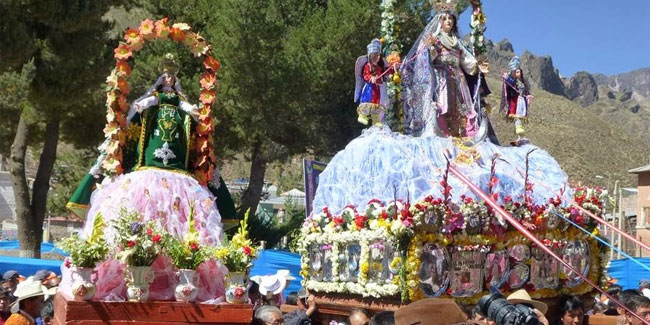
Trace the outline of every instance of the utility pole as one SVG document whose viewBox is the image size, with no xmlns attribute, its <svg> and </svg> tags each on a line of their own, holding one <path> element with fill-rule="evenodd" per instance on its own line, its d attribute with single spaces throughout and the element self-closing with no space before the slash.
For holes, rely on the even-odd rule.
<svg viewBox="0 0 650 325">
<path fill-rule="evenodd" d="M 625 231 L 623 228 L 623 221 L 624 217 L 622 207 L 622 189 L 620 188 L 617 190 L 619 191 L 618 210 L 618 227 L 621 231 Z M 616 235 L 618 239 L 617 245 L 620 253 L 621 250 L 622 252 L 622 237 L 620 233 Z M 621 254 L 617 252 L 618 259 L 621 259 Z"/>
<path fill-rule="evenodd" d="M 618 187 L 619 180 L 616 180 L 614 186 L 613 194 L 614 198 L 614 203 L 612 209 L 611 216 L 612 214 L 612 223 L 616 222 L 615 221 L 617 207 L 620 203 L 618 202 L 616 194 Z M 610 229 L 606 229 L 610 234 L 610 244 L 614 245 L 616 233 Z M 614 259 L 614 249 L 610 249 L 610 254 L 609 259 L 610 261 Z"/>
</svg>

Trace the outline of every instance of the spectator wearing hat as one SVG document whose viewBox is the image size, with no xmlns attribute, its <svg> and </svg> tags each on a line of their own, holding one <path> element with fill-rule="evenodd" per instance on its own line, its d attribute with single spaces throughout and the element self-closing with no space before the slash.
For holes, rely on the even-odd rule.
<svg viewBox="0 0 650 325">
<path fill-rule="evenodd" d="M 506 298 L 507 300 L 513 304 L 521 304 L 526 306 L 534 310 L 537 315 L 539 323 L 542 325 L 549 325 L 549 321 L 546 319 L 545 315 L 548 310 L 548 306 L 544 303 L 540 301 L 533 300 L 525 289 L 521 289 L 514 292 Z"/>
<path fill-rule="evenodd" d="M 42 304 L 48 295 L 48 290 L 39 282 L 30 277 L 18 285 L 14 294 L 17 298 L 12 307 L 13 314 L 9 317 L 5 323 L 7 325 L 32 325 L 36 324 L 35 319 L 40 316 Z"/>
<path fill-rule="evenodd" d="M 639 290 L 641 293 L 643 295 L 649 298 L 650 298 L 650 281 L 647 280 L 647 279 L 643 279 L 639 281 Z"/>
<path fill-rule="evenodd" d="M 265 305 L 270 305 L 278 307 L 282 304 L 281 296 L 286 286 L 286 282 L 285 278 L 277 275 L 255 276 L 251 277 L 251 280 L 259 285 L 259 294 L 263 297 Z"/>
<path fill-rule="evenodd" d="M 5 285 L 3 284 L 8 291 L 12 294 L 14 293 L 19 282 L 25 279 L 25 278 L 20 275 L 17 270 L 7 270 L 3 275 L 3 281 L 9 284 Z"/>
<path fill-rule="evenodd" d="M 370 317 L 367 311 L 363 309 L 353 309 L 350 314 L 349 318 L 348 319 L 350 325 L 369 325 L 370 319 Z"/>
<path fill-rule="evenodd" d="M 303 288 L 298 292 L 297 299 L 297 304 L 298 308 L 292 312 L 288 313 L 283 316 L 285 324 L 288 325 L 311 325 L 312 323 L 311 317 L 316 310 L 315 296 L 308 294 L 306 290 Z"/>
<path fill-rule="evenodd" d="M 561 310 L 561 314 L 560 325 L 583 325 L 585 322 L 585 309 L 584 305 L 581 300 L 574 296 L 570 296 L 565 299 L 562 305 Z"/>
</svg>

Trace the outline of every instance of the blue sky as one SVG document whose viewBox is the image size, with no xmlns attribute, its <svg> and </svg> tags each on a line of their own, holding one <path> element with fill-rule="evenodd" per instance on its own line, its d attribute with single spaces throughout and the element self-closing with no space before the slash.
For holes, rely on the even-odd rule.
<svg viewBox="0 0 650 325">
<path fill-rule="evenodd" d="M 554 66 L 559 69 L 561 75 L 570 76 L 579 71 L 586 71 L 594 73 L 616 74 L 650 66 L 650 0 L 620 0 L 616 1 L 594 0 L 484 0 L 484 10 L 488 18 L 486 36 L 496 42 L 508 37 L 518 55 L 526 49 L 537 55 L 550 55 L 553 59 Z M 460 19 L 461 32 L 465 34 L 469 31 L 469 9 Z"/>
</svg>

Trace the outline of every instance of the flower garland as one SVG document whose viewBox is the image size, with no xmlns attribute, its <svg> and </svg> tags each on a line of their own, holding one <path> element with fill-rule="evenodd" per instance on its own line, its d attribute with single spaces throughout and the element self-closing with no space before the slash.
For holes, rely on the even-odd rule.
<svg viewBox="0 0 650 325">
<path fill-rule="evenodd" d="M 473 3 L 474 8 L 472 14 L 470 22 L 470 26 L 472 29 L 470 36 L 471 41 L 475 56 L 478 57 L 485 55 L 487 51 L 484 40 L 484 33 L 486 29 L 486 17 L 484 13 L 482 8 L 482 4 L 480 0 L 474 0 Z"/>
<path fill-rule="evenodd" d="M 455 251 L 478 250 L 483 252 L 505 250 L 518 245 L 531 246 L 530 240 L 516 230 L 503 228 L 484 203 L 469 197 L 461 197 L 461 203 L 452 202 L 449 194 L 451 187 L 443 181 L 440 199 L 430 195 L 413 204 L 399 200 L 385 203 L 376 199 L 371 200 L 363 209 L 353 206 L 347 206 L 337 215 L 324 208 L 308 217 L 303 225 L 301 242 L 302 268 L 301 274 L 306 279 L 306 287 L 316 291 L 360 294 L 364 296 L 383 297 L 401 293 L 412 301 L 425 297 L 419 285 L 418 273 L 423 245 L 429 242 Z M 589 244 L 590 253 L 589 278 L 595 282 L 600 275 L 600 248 L 595 240 L 554 217 L 553 211 L 571 215 L 573 208 L 563 207 L 561 198 L 551 198 L 546 205 L 535 205 L 529 202 L 516 202 L 510 197 L 504 197 L 502 206 L 509 211 L 540 238 L 546 246 L 561 249 L 570 241 L 580 240 Z M 376 266 L 371 259 L 371 251 L 377 239 L 384 239 L 383 245 L 395 248 L 404 245 L 404 255 L 392 257 L 388 266 L 393 274 L 401 274 L 389 283 L 376 283 L 368 277 Z M 310 279 L 308 246 L 314 244 L 331 244 L 333 251 L 331 257 L 333 275 L 332 280 L 327 282 Z M 339 277 L 339 246 L 352 242 L 358 242 L 361 247 L 358 278 L 356 282 L 343 282 Z M 583 283 L 573 287 L 563 286 L 559 289 L 537 289 L 529 282 L 524 286 L 534 298 L 555 297 L 558 293 L 581 294 L 591 290 L 587 283 Z M 583 206 L 591 204 L 600 209 L 607 192 L 600 190 L 580 187 L 575 190 L 574 200 Z M 572 215 L 573 220 L 579 221 L 597 235 L 596 224 L 585 217 L 581 220 Z M 454 299 L 463 303 L 476 303 L 481 294 L 471 297 Z M 531 267 L 532 257 L 519 262 Z M 507 293 L 510 289 L 506 283 L 502 289 Z"/>
<path fill-rule="evenodd" d="M 301 275 L 307 279 L 305 285 L 308 289 L 320 292 L 335 292 L 357 294 L 367 297 L 373 297 L 377 298 L 395 295 L 399 293 L 399 286 L 392 282 L 384 283 L 368 282 L 369 273 L 373 271 L 370 256 L 374 244 L 381 242 L 382 247 L 395 247 L 396 241 L 388 233 L 386 227 L 375 230 L 364 229 L 357 232 L 348 231 L 338 232 L 312 233 L 303 238 L 300 244 L 301 260 Z M 309 263 L 308 248 L 313 244 L 320 245 L 327 245 L 331 251 L 331 267 L 332 277 L 331 281 L 317 281 L 309 278 Z M 342 252 L 340 248 L 351 243 L 358 243 L 360 247 L 358 278 L 356 282 L 341 281 L 340 273 Z"/>
<path fill-rule="evenodd" d="M 217 85 L 216 74 L 220 66 L 219 62 L 211 56 L 211 47 L 202 36 L 193 32 L 188 24 L 182 23 L 176 23 L 170 26 L 167 17 L 154 22 L 150 19 L 143 20 L 138 29 L 130 28 L 125 31 L 124 40 L 114 50 L 116 65 L 107 79 L 107 122 L 104 132 L 107 142 L 103 153 L 107 156 L 101 165 L 107 175 L 118 175 L 124 172 L 122 164 L 122 151 L 126 141 L 126 115 L 129 108 L 126 97 L 130 91 L 127 79 L 131 73 L 131 67 L 129 61 L 137 51 L 141 50 L 145 43 L 155 40 L 165 40 L 170 39 L 177 43 L 182 43 L 189 48 L 193 55 L 198 58 L 203 58 L 203 64 L 205 71 L 200 80 L 201 87 L 198 123 L 195 129 L 195 136 L 193 148 L 195 157 L 194 168 L 194 175 L 201 185 L 205 185 L 213 178 L 216 160 L 213 147 L 213 140 L 211 135 L 213 128 L 211 109 L 215 99 L 215 92 Z"/>
<path fill-rule="evenodd" d="M 386 60 L 391 67 L 397 64 L 401 63 L 402 44 L 399 40 L 399 32 L 400 28 L 398 24 L 399 18 L 395 11 L 395 6 L 398 0 L 382 0 L 380 7 L 383 10 L 381 15 L 382 19 L 380 31 L 382 36 L 380 40 L 384 46 L 386 55 Z M 402 120 L 403 114 L 401 103 L 401 76 L 399 70 L 395 72 L 386 85 L 388 95 L 392 102 L 392 106 L 396 106 L 397 111 L 393 113 L 389 112 L 386 116 L 390 119 L 395 117 L 397 121 L 388 121 L 388 124 L 394 129 L 398 129 L 401 133 L 403 130 Z"/>
</svg>

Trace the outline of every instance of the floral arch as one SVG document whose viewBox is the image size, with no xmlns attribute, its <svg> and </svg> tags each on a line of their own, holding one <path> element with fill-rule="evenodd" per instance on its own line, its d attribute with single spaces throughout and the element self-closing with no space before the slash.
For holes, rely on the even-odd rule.
<svg viewBox="0 0 650 325">
<path fill-rule="evenodd" d="M 211 55 L 211 47 L 203 37 L 192 31 L 190 26 L 185 23 L 176 23 L 170 26 L 168 18 L 155 21 L 149 19 L 143 20 L 137 29 L 133 28 L 127 29 L 124 34 L 124 39 L 114 51 L 114 56 L 116 64 L 107 80 L 107 122 L 104 131 L 107 141 L 105 149 L 105 159 L 101 166 L 107 175 L 118 175 L 124 173 L 122 152 L 126 141 L 127 133 L 127 122 L 126 118 L 129 108 L 126 96 L 131 91 L 127 80 L 131 73 L 131 66 L 129 60 L 147 43 L 154 40 L 165 40 L 170 39 L 175 42 L 184 44 L 196 58 L 202 59 L 205 71 L 200 79 L 201 92 L 199 98 L 199 118 L 195 129 L 192 152 L 196 158 L 193 165 L 195 178 L 204 186 L 212 179 L 215 168 L 215 157 L 211 133 L 213 129 L 213 123 L 211 111 L 215 100 L 217 83 L 216 75 L 221 64 Z"/>
</svg>

